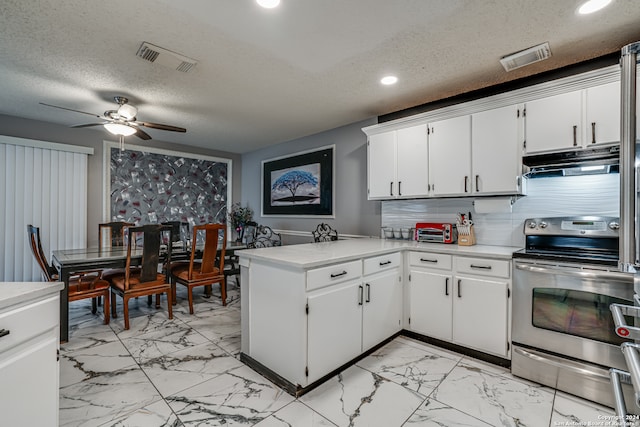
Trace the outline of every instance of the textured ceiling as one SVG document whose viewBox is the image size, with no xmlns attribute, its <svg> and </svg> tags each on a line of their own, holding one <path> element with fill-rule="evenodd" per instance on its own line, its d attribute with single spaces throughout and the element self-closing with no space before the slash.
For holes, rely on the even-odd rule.
<svg viewBox="0 0 640 427">
<path fill-rule="evenodd" d="M 113 95 L 125 95 L 139 108 L 138 119 L 188 128 L 186 134 L 150 129 L 147 133 L 158 140 L 241 153 L 442 98 L 549 70 L 617 51 L 625 44 L 640 40 L 640 0 L 616 0 L 606 9 L 591 16 L 577 16 L 578 0 L 283 0 L 279 9 L 260 9 L 253 0 L 113 0 L 106 2 L 79 0 L 2 0 L 0 10 L 0 113 L 67 125 L 93 122 L 89 116 L 42 106 L 42 102 L 98 114 L 114 108 Z M 135 57 L 143 40 L 198 60 L 198 65 L 186 74 Z M 508 73 L 497 62 L 503 56 L 546 41 L 550 43 L 552 58 Z M 387 73 L 395 73 L 400 79 L 397 85 L 383 88 L 377 81 Z"/>
</svg>

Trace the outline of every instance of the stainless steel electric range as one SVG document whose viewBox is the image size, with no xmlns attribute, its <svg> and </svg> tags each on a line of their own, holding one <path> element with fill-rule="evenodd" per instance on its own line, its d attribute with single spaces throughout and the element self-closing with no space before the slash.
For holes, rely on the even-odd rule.
<svg viewBox="0 0 640 427">
<path fill-rule="evenodd" d="M 609 307 L 611 303 L 633 304 L 633 275 L 618 271 L 619 218 L 611 217 L 580 216 L 572 217 L 530 218 L 524 222 L 525 249 L 514 253 L 512 353 L 512 374 L 613 407 L 614 403 L 609 375 L 609 368 L 627 368 L 619 345 L 626 339 L 617 336 Z M 625 393 L 633 394 L 629 386 Z"/>
</svg>

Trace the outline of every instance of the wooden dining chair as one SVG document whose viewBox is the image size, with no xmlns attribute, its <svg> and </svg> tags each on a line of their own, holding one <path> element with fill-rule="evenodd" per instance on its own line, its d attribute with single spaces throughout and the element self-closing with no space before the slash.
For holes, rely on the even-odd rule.
<svg viewBox="0 0 640 427">
<path fill-rule="evenodd" d="M 168 221 L 160 223 L 163 225 L 168 225 L 172 227 L 172 234 L 173 238 L 172 243 L 174 250 L 178 246 L 185 251 L 187 250 L 187 241 L 190 236 L 190 225 L 188 222 L 176 221 Z"/>
<path fill-rule="evenodd" d="M 226 224 L 205 224 L 193 226 L 193 243 L 199 238 L 204 238 L 204 246 L 200 259 L 196 260 L 197 245 L 192 245 L 190 258 L 189 262 L 182 262 L 174 263 L 171 268 L 171 274 L 174 283 L 178 283 L 188 288 L 188 298 L 190 315 L 194 313 L 193 304 L 193 288 L 197 286 L 206 286 L 205 291 L 209 296 L 211 292 L 211 284 L 220 283 L 222 304 L 226 306 L 226 281 L 224 273 L 224 268 L 226 245 Z"/>
<path fill-rule="evenodd" d="M 317 226 L 316 230 L 312 231 L 312 234 L 315 242 L 338 241 L 338 232 L 329 225 L 325 223 L 321 223 Z"/>
<path fill-rule="evenodd" d="M 90 298 L 92 298 L 92 313 L 97 314 L 97 297 L 104 297 L 104 324 L 109 324 L 110 320 L 109 307 L 109 282 L 100 278 L 100 271 L 77 272 L 69 277 L 68 298 L 69 302 Z M 40 235 L 39 228 L 29 224 L 27 228 L 29 243 L 33 254 L 45 280 L 51 282 L 60 281 L 55 268 L 49 265 L 42 246 Z"/>
<path fill-rule="evenodd" d="M 130 326 L 128 304 L 130 298 L 156 295 L 156 308 L 160 307 L 160 295 L 166 292 L 167 298 L 169 319 L 173 319 L 172 306 L 172 290 L 165 271 L 158 272 L 158 268 L 163 260 L 167 266 L 171 264 L 171 249 L 170 244 L 167 248 L 166 254 L 161 254 L 161 243 L 165 234 L 171 235 L 171 227 L 157 224 L 150 224 L 142 226 L 128 228 L 127 233 L 128 241 L 132 243 L 127 246 L 126 266 L 123 273 L 112 276 L 109 280 L 111 287 L 111 302 L 112 316 L 116 319 L 116 294 L 123 298 L 124 329 L 128 330 Z M 142 255 L 138 266 L 132 255 L 137 248 L 137 242 L 141 242 L 142 248 Z"/>
<path fill-rule="evenodd" d="M 135 226 L 135 224 L 133 223 L 121 221 L 113 221 L 115 222 L 102 223 L 98 225 L 98 241 L 100 247 L 120 247 L 125 246 L 126 228 Z"/>
</svg>

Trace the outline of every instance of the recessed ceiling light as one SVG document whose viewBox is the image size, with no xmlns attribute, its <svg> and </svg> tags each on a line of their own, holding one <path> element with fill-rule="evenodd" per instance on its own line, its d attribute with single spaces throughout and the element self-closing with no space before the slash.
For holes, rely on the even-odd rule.
<svg viewBox="0 0 640 427">
<path fill-rule="evenodd" d="M 611 3 L 612 0 L 588 0 L 581 5 L 578 10 L 578 14 L 588 14 L 593 13 L 602 9 Z"/>
<path fill-rule="evenodd" d="M 385 85 L 391 85 L 397 83 L 398 79 L 396 76 L 390 75 L 388 76 L 386 76 L 381 79 L 380 82 Z"/>
<path fill-rule="evenodd" d="M 277 7 L 280 3 L 280 0 L 256 0 L 259 5 L 265 8 L 269 8 L 269 9 Z"/>
</svg>

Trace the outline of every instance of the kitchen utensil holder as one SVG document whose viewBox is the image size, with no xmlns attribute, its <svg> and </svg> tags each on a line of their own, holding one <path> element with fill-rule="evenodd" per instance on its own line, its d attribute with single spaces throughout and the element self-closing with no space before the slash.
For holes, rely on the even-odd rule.
<svg viewBox="0 0 640 427">
<path fill-rule="evenodd" d="M 476 244 L 476 241 L 474 227 L 473 225 L 459 225 L 458 228 L 458 246 L 471 246 Z"/>
</svg>

